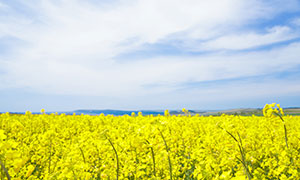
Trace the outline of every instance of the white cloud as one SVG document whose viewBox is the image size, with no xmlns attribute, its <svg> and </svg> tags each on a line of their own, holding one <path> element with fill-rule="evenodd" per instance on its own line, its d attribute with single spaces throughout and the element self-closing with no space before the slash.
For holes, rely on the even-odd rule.
<svg viewBox="0 0 300 180">
<path fill-rule="evenodd" d="M 199 49 L 212 50 L 216 50 L 220 49 L 222 50 L 226 49 L 229 50 L 239 50 L 257 47 L 257 46 L 261 46 L 270 44 L 284 41 L 293 39 L 300 36 L 298 32 L 293 32 L 289 27 L 285 26 L 276 26 L 267 30 L 267 33 L 263 34 L 253 33 L 237 34 L 239 35 L 233 34 L 234 35 L 220 36 L 222 37 L 207 42 L 202 44 L 202 46 L 200 45 Z"/>
<path fill-rule="evenodd" d="M 291 24 L 298 26 L 300 26 L 300 17 L 292 19 Z"/>
<path fill-rule="evenodd" d="M 181 84 L 192 82 L 196 82 L 256 76 L 285 71 L 300 65 L 299 59 L 300 51 L 300 44 L 296 43 L 284 48 L 278 48 L 271 51 L 233 55 L 219 54 L 214 56 L 210 55 L 197 57 L 183 57 L 155 58 L 137 62 L 130 62 L 123 64 L 114 63 L 110 65 L 98 66 L 90 67 L 84 64 L 77 64 L 72 62 L 46 61 L 37 61 L 32 63 L 28 60 L 9 63 L 8 69 L 10 69 L 8 76 L 9 82 L 13 82 L 18 86 L 33 88 L 39 92 L 61 94 L 86 95 L 121 96 L 130 96 L 161 93 L 168 92 L 181 88 Z M 144 88 L 145 86 L 158 85 L 156 88 Z"/>
<path fill-rule="evenodd" d="M 15 36 L 32 44 L 31 48 L 25 50 L 35 54 L 66 56 L 75 53 L 79 53 L 84 55 L 96 53 L 108 58 L 125 51 L 136 47 L 144 43 L 154 43 L 167 37 L 175 33 L 185 32 L 184 38 L 200 39 L 204 39 L 222 34 L 226 31 L 232 31 L 232 27 L 240 26 L 250 21 L 260 17 L 270 16 L 277 13 L 274 9 L 259 1 L 251 1 L 225 0 L 201 1 L 191 0 L 183 2 L 179 0 L 166 0 L 162 1 L 156 0 L 149 1 L 145 0 L 136 0 L 129 3 L 123 1 L 105 9 L 101 6 L 97 8 L 90 4 L 82 3 L 78 1 L 59 1 L 59 3 L 55 3 L 48 1 L 42 1 L 36 4 L 31 1 L 26 5 L 38 12 L 37 18 L 33 20 L 22 17 L 14 18 L 16 17 L 7 18 L 6 22 L 0 24 L 8 35 Z M 135 41 L 125 46 L 120 46 L 120 44 L 129 39 L 135 39 Z"/>
<path fill-rule="evenodd" d="M 14 36 L 29 42 L 33 47 L 28 50 L 33 54 L 68 56 L 73 53 L 89 54 L 96 53 L 101 55 L 101 57 L 111 57 L 119 53 L 135 47 L 144 43 L 154 43 L 174 33 L 187 30 L 191 28 L 204 29 L 202 33 L 197 32 L 197 37 L 206 37 L 207 32 L 216 25 L 228 22 L 235 21 L 242 5 L 240 1 L 233 0 L 215 1 L 190 1 L 183 3 L 180 1 L 159 1 L 157 0 L 151 1 L 140 0 L 130 4 L 122 4 L 106 10 L 94 8 L 88 5 L 83 6 L 79 2 L 63 1 L 59 4 L 54 4 L 49 1 L 44 1 L 38 6 L 34 8 L 40 11 L 38 20 L 43 22 L 43 25 L 21 19 L 17 19 L 12 18 L 7 20 L 5 29 L 7 34 Z M 126 47 L 119 45 L 123 42 L 133 38 L 135 43 L 126 44 Z"/>
<path fill-rule="evenodd" d="M 248 102 L 255 99 L 265 99 L 274 98 L 273 100 L 279 96 L 296 96 L 299 94 L 300 90 L 299 80 L 288 81 L 284 80 L 269 79 L 268 81 L 258 82 L 253 81 L 237 82 L 226 83 L 222 85 L 216 85 L 209 88 L 192 88 L 166 95 L 158 98 L 163 102 L 168 102 L 170 107 L 174 103 L 175 106 L 172 108 L 178 108 L 182 107 L 182 102 L 189 102 L 188 104 L 189 108 L 199 108 L 199 104 L 204 106 L 200 108 L 210 108 L 205 106 L 207 105 L 214 106 L 214 108 L 220 106 L 214 103 L 226 102 L 228 104 L 233 101 L 244 101 Z M 149 103 L 153 103 L 154 107 L 160 104 L 154 101 L 158 101 L 157 99 L 152 102 L 150 98 L 146 101 Z M 262 106 L 265 104 L 261 104 Z"/>
<path fill-rule="evenodd" d="M 0 6 L 1 10 L 2 8 L 6 8 L 7 6 L 4 4 L 0 2 Z"/>
<path fill-rule="evenodd" d="M 7 87 L 29 88 L 37 92 L 53 94 L 91 95 L 114 96 L 131 96 L 169 92 L 178 88 L 179 84 L 189 82 L 214 80 L 261 75 L 286 70 L 295 65 L 299 65 L 300 45 L 294 44 L 288 47 L 254 53 L 231 55 L 224 53 L 194 57 L 166 57 L 150 58 L 122 63 L 116 62 L 114 57 L 122 53 L 132 51 L 146 43 L 155 43 L 162 40 L 178 38 L 187 41 L 220 37 L 219 39 L 213 40 L 203 45 L 207 49 L 242 49 L 287 40 L 294 37 L 294 32 L 287 27 L 274 27 L 265 34 L 249 33 L 240 32 L 241 36 L 232 35 L 242 26 L 259 18 L 269 18 L 278 13 L 276 8 L 262 1 L 218 0 L 207 1 L 189 0 L 184 2 L 180 0 L 151 0 L 137 0 L 129 2 L 125 1 L 117 1 L 112 4 L 104 4 L 96 7 L 91 4 L 78 1 L 40 1 L 36 4 L 31 1 L 23 2 L 36 13 L 36 18 L 32 19 L 25 16 L 10 16 L 5 20 L 0 22 L 0 34 L 16 37 L 25 42 L 26 45 L 14 47 L 11 54 L 5 58 L 5 62 L 1 68 L 6 74 L 1 76 L 5 81 Z M 287 11 L 295 7 L 282 5 L 290 3 L 275 2 L 276 6 L 281 5 L 282 9 Z M 148 89 L 143 87 L 158 84 L 157 88 Z"/>
</svg>

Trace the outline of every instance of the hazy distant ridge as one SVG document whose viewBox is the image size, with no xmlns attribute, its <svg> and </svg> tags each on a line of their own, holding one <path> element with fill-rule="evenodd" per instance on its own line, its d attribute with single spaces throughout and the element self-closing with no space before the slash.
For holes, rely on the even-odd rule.
<svg viewBox="0 0 300 180">
<path fill-rule="evenodd" d="M 132 111 L 133 112 L 137 114 L 138 112 L 142 112 L 143 115 L 149 115 L 151 114 L 156 115 L 165 113 L 162 111 L 152 111 L 148 110 L 134 111 L 117 110 L 113 110 L 107 109 L 109 110 L 79 110 L 73 111 L 77 114 L 82 114 L 80 113 L 84 114 L 97 115 L 102 114 L 102 113 L 106 115 L 110 114 L 117 115 L 131 115 Z"/>
<path fill-rule="evenodd" d="M 134 111 L 126 110 L 120 110 L 108 109 L 100 110 L 82 109 L 78 109 L 80 110 L 70 111 L 58 111 L 58 115 L 63 113 L 69 115 L 75 114 L 80 115 L 80 114 L 93 115 L 99 115 L 103 113 L 105 115 L 110 115 L 108 114 L 120 116 L 123 115 L 131 115 L 132 112 L 138 114 L 138 112 L 142 112 L 143 115 L 156 115 L 160 114 L 162 115 L 164 114 L 164 110 L 132 110 Z M 197 114 L 204 115 L 217 115 L 226 114 L 247 115 L 262 115 L 262 108 L 235 108 L 237 109 L 219 110 L 190 110 L 188 111 L 192 114 L 191 115 Z M 288 108 L 284 108 L 284 112 L 287 114 L 294 115 L 300 115 L 300 107 L 286 107 Z M 183 114 L 184 113 L 180 110 L 171 110 L 169 111 L 171 115 Z M 9 112 L 12 114 L 25 114 L 25 112 Z M 32 114 L 40 114 L 40 112 L 32 112 Z M 56 113 L 54 112 L 47 112 L 47 114 Z M 6 113 L 4 112 L 0 112 L 0 114 L 2 113 Z"/>
</svg>

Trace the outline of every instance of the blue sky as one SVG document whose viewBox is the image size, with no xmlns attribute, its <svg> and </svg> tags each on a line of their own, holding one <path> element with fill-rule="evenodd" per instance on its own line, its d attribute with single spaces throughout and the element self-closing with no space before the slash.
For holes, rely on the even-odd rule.
<svg viewBox="0 0 300 180">
<path fill-rule="evenodd" d="M 14 0 L 8 1 L 0 0 L 0 111 L 39 111 L 42 107 L 49 111 L 66 111 L 78 109 L 120 109 L 129 110 L 152 109 L 180 109 L 184 107 L 191 109 L 221 109 L 255 107 L 262 107 L 267 103 L 278 102 L 284 107 L 300 106 L 300 0 L 212 0 L 208 1 L 190 0 L 185 1 L 177 0 L 116 0 L 112 1 L 78 0 L 30 0 L 26 1 Z"/>
</svg>

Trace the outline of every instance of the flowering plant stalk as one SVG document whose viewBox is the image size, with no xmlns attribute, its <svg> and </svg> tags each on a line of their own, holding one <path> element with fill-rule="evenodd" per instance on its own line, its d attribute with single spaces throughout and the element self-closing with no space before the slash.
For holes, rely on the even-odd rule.
<svg viewBox="0 0 300 180">
<path fill-rule="evenodd" d="M 274 117 L 274 115 L 279 117 L 283 123 L 284 130 L 285 136 L 285 141 L 287 149 L 289 148 L 288 143 L 287 129 L 286 126 L 285 122 L 282 116 L 284 116 L 284 114 L 283 110 L 280 106 L 280 104 L 273 103 L 271 104 L 266 104 L 263 110 L 263 112 L 264 116 L 269 117 Z"/>
</svg>

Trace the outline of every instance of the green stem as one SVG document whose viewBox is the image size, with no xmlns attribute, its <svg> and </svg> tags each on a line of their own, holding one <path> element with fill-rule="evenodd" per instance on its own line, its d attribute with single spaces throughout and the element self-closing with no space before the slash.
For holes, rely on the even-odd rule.
<svg viewBox="0 0 300 180">
<path fill-rule="evenodd" d="M 79 147 L 81 154 L 83 158 L 84 163 L 86 163 L 86 159 L 85 158 L 84 153 L 81 147 Z"/>
<path fill-rule="evenodd" d="M 156 175 L 156 168 L 155 165 L 156 167 L 155 162 L 155 156 L 154 152 L 153 147 L 150 147 L 152 155 L 153 165 L 153 172 L 155 177 Z"/>
<path fill-rule="evenodd" d="M 287 133 L 286 125 L 284 124 L 285 137 L 286 147 L 289 148 L 288 146 L 288 142 Z"/>
<path fill-rule="evenodd" d="M 169 148 L 165 139 L 161 131 L 159 130 L 160 133 L 165 145 L 167 153 L 168 153 L 168 158 L 169 168 L 170 180 L 172 180 L 172 165 L 169 152 Z"/>
<path fill-rule="evenodd" d="M 52 153 L 51 155 L 52 151 L 51 153 L 52 145 L 52 140 L 50 139 L 49 153 L 49 161 L 48 172 L 50 175 L 51 171 L 50 173 L 51 167 L 51 159 Z"/>
<path fill-rule="evenodd" d="M 148 147 L 151 149 L 152 158 L 153 164 L 153 173 L 156 178 L 156 169 L 155 165 L 156 167 L 155 162 L 155 156 L 154 151 L 152 146 Z M 146 142 L 150 145 L 149 141 L 146 140 Z"/>
<path fill-rule="evenodd" d="M 1 160 L 0 159 L 0 163 L 1 167 L 5 173 L 8 180 L 12 179 L 11 178 L 8 172 L 8 171 L 5 167 L 5 166 Z"/>
<path fill-rule="evenodd" d="M 288 139 L 287 134 L 287 130 L 284 119 L 282 117 L 280 114 L 275 112 L 276 115 L 279 116 L 279 117 L 282 121 L 284 126 L 285 138 L 286 147 L 289 148 L 288 145 Z"/>
<path fill-rule="evenodd" d="M 239 140 L 231 133 L 225 129 L 220 126 L 217 126 L 223 130 L 225 130 L 227 134 L 228 134 L 237 142 L 240 154 L 242 158 L 242 160 L 238 158 L 237 158 L 242 164 L 244 168 L 246 174 L 249 180 L 253 179 L 252 178 L 251 174 L 246 163 L 245 151 L 243 147 L 242 141 L 239 132 L 238 134 Z"/>
<path fill-rule="evenodd" d="M 118 180 L 119 176 L 119 159 L 118 154 L 111 140 L 107 137 L 106 136 L 107 139 L 110 143 L 115 153 L 117 161 L 117 167 L 116 174 L 117 172 L 116 179 L 117 180 Z"/>
</svg>

